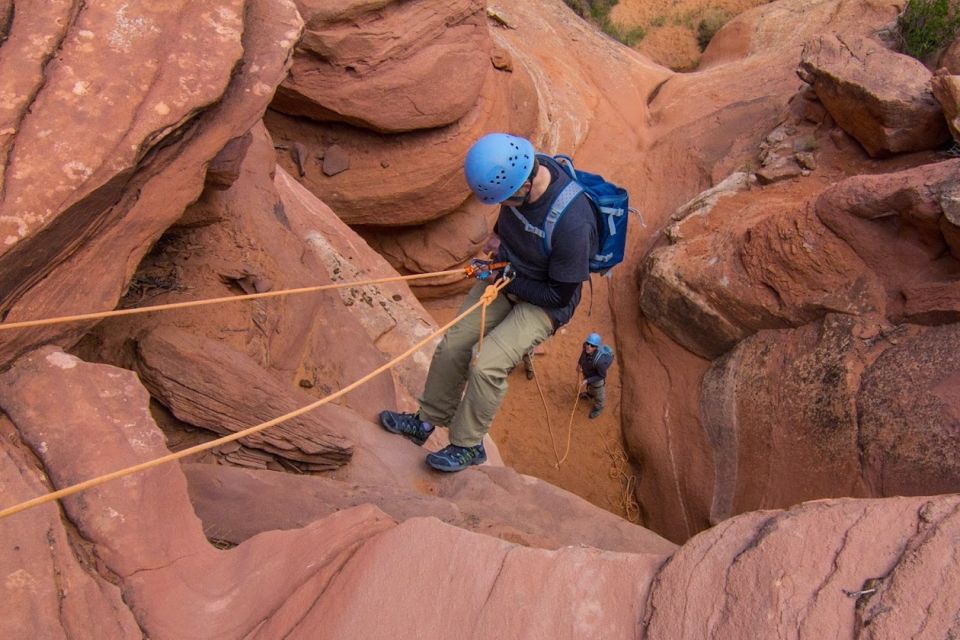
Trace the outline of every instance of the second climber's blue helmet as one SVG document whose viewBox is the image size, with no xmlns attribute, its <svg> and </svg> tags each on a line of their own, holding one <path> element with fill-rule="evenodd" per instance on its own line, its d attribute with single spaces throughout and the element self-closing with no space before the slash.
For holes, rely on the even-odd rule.
<svg viewBox="0 0 960 640">
<path fill-rule="evenodd" d="M 600 347 L 602 343 L 600 334 L 594 332 L 589 334 L 584 343 L 591 345 L 595 347 Z"/>
<path fill-rule="evenodd" d="M 529 177 L 534 166 L 535 152 L 533 145 L 526 139 L 503 133 L 492 133 L 484 136 L 472 145 L 464 159 L 464 169 L 469 187 L 484 204 L 497 204 L 507 199 L 518 190 Z"/>
</svg>

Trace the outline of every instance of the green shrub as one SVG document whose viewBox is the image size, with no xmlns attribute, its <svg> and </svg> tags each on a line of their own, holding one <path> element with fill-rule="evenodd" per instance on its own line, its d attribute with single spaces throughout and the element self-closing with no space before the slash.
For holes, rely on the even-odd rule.
<svg viewBox="0 0 960 640">
<path fill-rule="evenodd" d="M 960 29 L 960 2 L 956 0 L 908 0 L 903 12 L 898 16 L 897 25 L 903 53 L 922 61 L 952 41 Z"/>
<path fill-rule="evenodd" d="M 590 18 L 597 22 L 608 15 L 611 8 L 617 4 L 618 0 L 564 0 L 565 4 L 569 7 L 582 18 Z"/>
<path fill-rule="evenodd" d="M 592 21 L 605 33 L 621 43 L 632 46 L 644 38 L 647 31 L 641 27 L 637 27 L 626 29 L 612 22 L 609 16 L 611 9 L 617 4 L 619 0 L 563 0 L 567 5 L 581 17 Z"/>
<path fill-rule="evenodd" d="M 602 30 L 609 35 L 620 42 L 628 46 L 632 46 L 640 42 L 646 35 L 646 30 L 639 26 L 626 29 L 611 22 L 607 19 L 604 24 L 600 25 Z"/>
<path fill-rule="evenodd" d="M 734 16 L 726 10 L 715 8 L 709 8 L 701 18 L 697 27 L 697 39 L 700 52 L 704 51 L 717 32 Z"/>
</svg>

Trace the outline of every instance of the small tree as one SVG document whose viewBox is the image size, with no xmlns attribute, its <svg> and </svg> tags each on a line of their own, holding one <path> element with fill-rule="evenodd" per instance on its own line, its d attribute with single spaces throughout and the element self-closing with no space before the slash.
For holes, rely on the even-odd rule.
<svg viewBox="0 0 960 640">
<path fill-rule="evenodd" d="M 957 35 L 960 30 L 960 0 L 908 0 L 903 12 L 898 16 L 897 25 L 903 53 L 922 61 L 926 60 L 930 55 L 949 44 Z"/>
</svg>

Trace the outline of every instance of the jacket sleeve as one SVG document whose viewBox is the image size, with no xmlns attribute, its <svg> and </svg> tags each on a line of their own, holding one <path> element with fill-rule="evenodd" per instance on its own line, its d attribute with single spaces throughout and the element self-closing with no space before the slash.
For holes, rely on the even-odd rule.
<svg viewBox="0 0 960 640">
<path fill-rule="evenodd" d="M 542 281 L 536 280 L 517 274 L 511 282 L 504 288 L 505 292 L 513 294 L 525 301 L 544 308 L 560 308 L 565 307 L 576 293 L 580 283 L 565 283 L 552 280 Z"/>
</svg>

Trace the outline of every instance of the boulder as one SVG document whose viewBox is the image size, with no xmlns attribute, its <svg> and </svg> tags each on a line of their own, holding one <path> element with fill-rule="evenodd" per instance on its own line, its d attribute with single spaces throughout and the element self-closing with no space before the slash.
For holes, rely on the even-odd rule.
<svg viewBox="0 0 960 640">
<path fill-rule="evenodd" d="M 713 362 L 703 378 L 700 396 L 700 414 L 714 454 L 715 480 L 710 519 L 715 525 L 735 514 L 764 509 L 786 507 L 809 499 L 850 496 L 859 497 L 889 495 L 867 491 L 860 469 L 859 426 L 854 403 L 868 348 L 859 335 L 866 329 L 852 316 L 829 314 L 823 320 L 792 330 L 762 331 L 739 343 L 733 350 Z"/>
<path fill-rule="evenodd" d="M 957 495 L 932 498 L 894 498 L 882 500 L 827 500 L 801 504 L 785 511 L 757 512 L 728 520 L 684 545 L 659 572 L 641 625 L 648 637 L 685 640 L 755 636 L 773 638 L 792 636 L 890 638 L 929 633 L 931 637 L 948 637 L 960 630 L 956 617 L 958 573 L 940 569 L 940 563 L 955 564 L 950 540 L 960 529 Z"/>
<path fill-rule="evenodd" d="M 946 69 L 940 69 L 932 77 L 931 87 L 934 96 L 941 106 L 948 126 L 955 143 L 960 143 L 960 75 L 948 73 Z"/>
<path fill-rule="evenodd" d="M 814 203 L 817 218 L 856 253 L 886 292 L 886 314 L 892 322 L 929 320 L 938 316 L 933 311 L 956 312 L 956 307 L 938 308 L 923 300 L 929 298 L 930 285 L 939 284 L 950 290 L 960 270 L 956 257 L 950 254 L 947 237 L 956 242 L 955 223 L 950 221 L 952 196 L 958 187 L 960 160 L 954 159 L 880 175 L 861 175 L 848 178 L 824 190 Z"/>
<path fill-rule="evenodd" d="M 462 172 L 463 158 L 473 141 L 491 129 L 508 130 L 518 135 L 531 135 L 535 132 L 537 98 L 528 73 L 523 69 L 511 73 L 496 70 L 485 57 L 485 66 L 479 74 L 483 81 L 479 95 L 469 111 L 454 124 L 423 130 L 386 136 L 371 129 L 332 123 L 324 123 L 287 115 L 273 108 L 267 113 L 265 123 L 275 141 L 282 147 L 290 147 L 295 140 L 304 145 L 309 155 L 318 155 L 336 144 L 349 159 L 349 169 L 328 176 L 319 163 L 305 162 L 300 183 L 334 210 L 343 221 L 351 225 L 405 226 L 420 225 L 447 215 L 462 205 L 470 193 Z M 298 168 L 287 153 L 278 153 L 277 162 L 291 175 L 299 175 Z"/>
<path fill-rule="evenodd" d="M 934 149 L 944 144 L 949 137 L 942 109 L 931 91 L 931 74 L 922 63 L 908 56 L 892 52 L 876 42 L 864 37 L 831 34 L 819 36 L 805 45 L 799 69 L 800 77 L 812 86 L 829 113 L 839 126 L 861 143 L 870 156 L 879 157 L 908 152 Z"/>
<path fill-rule="evenodd" d="M 960 324 L 950 324 L 927 328 L 921 332 L 898 332 L 888 337 L 892 344 L 863 373 L 863 380 L 856 398 L 859 425 L 858 442 L 862 457 L 863 474 L 874 495 L 928 495 L 960 492 L 960 363 L 956 349 L 960 336 Z"/>
<path fill-rule="evenodd" d="M 644 263 L 639 302 L 646 316 L 687 348 L 704 357 L 715 358 L 760 329 L 803 325 L 834 309 L 856 314 L 883 312 L 883 292 L 855 254 L 828 231 L 810 210 L 798 209 L 789 196 L 779 197 L 775 188 L 758 192 L 742 192 L 717 201 L 709 213 L 687 216 L 671 227 L 673 237 L 682 238 L 677 244 L 656 248 Z"/>
<path fill-rule="evenodd" d="M 459 0 L 367 3 L 355 2 L 328 3 L 315 0 L 301 0 L 297 3 L 306 24 L 304 36 L 297 48 L 289 75 L 278 89 L 272 107 L 293 116 L 302 116 L 322 121 L 341 121 L 386 134 L 436 128 L 455 123 L 474 107 L 490 64 L 491 43 L 480 0 Z"/>
</svg>

